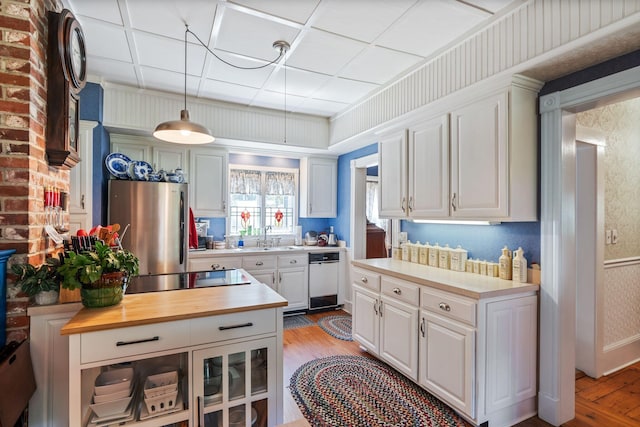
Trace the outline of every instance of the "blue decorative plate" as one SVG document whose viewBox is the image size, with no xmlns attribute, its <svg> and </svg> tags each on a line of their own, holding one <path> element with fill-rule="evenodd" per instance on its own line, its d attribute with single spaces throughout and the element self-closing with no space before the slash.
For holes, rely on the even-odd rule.
<svg viewBox="0 0 640 427">
<path fill-rule="evenodd" d="M 119 179 L 127 179 L 129 178 L 128 174 L 129 166 L 131 159 L 127 156 L 123 154 L 115 152 L 108 155 L 105 159 L 105 163 L 106 167 L 111 174 L 115 177 Z"/>
<path fill-rule="evenodd" d="M 143 161 L 132 161 L 129 166 L 129 169 L 128 173 L 130 178 L 134 180 L 143 181 L 147 180 L 147 174 L 152 173 L 153 169 L 151 165 L 147 162 Z"/>
</svg>

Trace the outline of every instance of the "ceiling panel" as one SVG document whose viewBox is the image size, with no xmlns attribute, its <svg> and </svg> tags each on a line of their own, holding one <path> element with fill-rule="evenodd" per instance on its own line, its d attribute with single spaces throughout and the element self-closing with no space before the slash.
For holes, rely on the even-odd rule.
<svg viewBox="0 0 640 427">
<path fill-rule="evenodd" d="M 261 0 L 231 0 L 230 3 L 241 5 L 251 9 L 267 13 L 274 16 L 290 20 L 303 25 L 309 18 L 318 5 L 320 0 L 271 0 L 267 1 Z"/>
<path fill-rule="evenodd" d="M 323 116 L 331 116 L 347 108 L 350 105 L 347 103 L 342 103 L 331 101 L 322 100 L 316 99 L 306 99 L 300 108 L 300 111 L 305 113 Z"/>
<path fill-rule="evenodd" d="M 345 103 L 353 103 L 357 101 L 368 93 L 378 88 L 378 85 L 339 78 L 334 78 L 326 85 L 314 93 L 313 98 L 340 102 Z"/>
<path fill-rule="evenodd" d="M 85 35 L 86 46 L 88 51 L 93 55 L 109 59 L 128 62 L 132 62 L 128 41 L 121 27 L 102 21 L 98 21 L 91 18 L 85 18 L 84 22 L 90 22 L 90 25 L 82 24 Z"/>
<path fill-rule="evenodd" d="M 199 95 L 200 97 L 211 98 L 229 102 L 248 104 L 247 100 L 251 100 L 258 94 L 258 89 L 238 85 L 214 80 L 206 79 L 201 85 Z"/>
<path fill-rule="evenodd" d="M 288 68 L 286 74 L 286 93 L 306 97 L 312 96 L 314 92 L 327 83 L 331 77 L 323 74 Z M 285 92 L 285 73 L 283 68 L 280 68 L 265 87 L 268 90 L 280 92 Z"/>
<path fill-rule="evenodd" d="M 313 27 L 366 42 L 372 42 L 396 20 L 405 13 L 417 0 L 369 0 L 365 1 L 325 0 L 319 10 L 313 23 Z"/>
<path fill-rule="evenodd" d="M 230 83 L 257 88 L 261 88 L 275 69 L 276 65 L 269 65 L 263 68 L 247 70 L 235 68 L 210 55 L 210 63 L 206 75 L 207 78 Z M 254 60 L 220 51 L 215 51 L 216 55 L 228 62 L 234 65 L 244 67 L 255 67 L 265 65 L 265 61 Z"/>
<path fill-rule="evenodd" d="M 137 54 L 141 66 L 147 66 L 177 72 L 184 73 L 185 48 L 184 42 L 142 32 L 135 32 L 134 37 L 137 49 Z M 187 50 L 187 68 L 188 74 L 201 76 L 204 64 L 204 58 L 206 51 L 202 46 L 189 43 Z"/>
<path fill-rule="evenodd" d="M 150 67 L 140 67 L 141 74 L 147 89 L 151 89 L 184 94 L 184 74 L 177 73 Z M 190 96 L 196 96 L 200 79 L 192 76 L 187 76 L 187 94 Z"/>
<path fill-rule="evenodd" d="M 269 91 L 262 91 L 257 94 L 251 105 L 285 111 L 284 110 L 285 97 L 282 93 Z M 299 106 L 304 102 L 305 98 L 287 94 L 286 99 L 287 111 L 296 111 Z"/>
<path fill-rule="evenodd" d="M 366 44 L 319 30 L 311 29 L 304 36 L 295 50 L 290 55 L 287 60 L 287 64 L 294 67 L 326 74 L 333 75 L 339 71 L 356 55 L 363 51 L 367 46 Z"/>
<path fill-rule="evenodd" d="M 402 72 L 423 61 L 422 57 L 416 56 L 380 47 L 373 46 L 362 53 L 347 65 L 339 74 L 339 76 L 355 80 L 359 80 L 372 83 L 383 84 L 387 82 Z"/>
<path fill-rule="evenodd" d="M 87 61 L 87 72 L 95 76 L 100 75 L 103 80 L 111 82 L 131 85 L 134 81 L 137 87 L 137 82 L 138 82 L 134 66 L 130 63 L 106 59 L 92 56 L 88 56 Z"/>
<path fill-rule="evenodd" d="M 121 16 L 119 5 L 115 0 L 96 1 L 76 0 L 68 0 L 66 6 L 68 9 L 72 10 L 81 23 L 81 24 L 86 32 L 86 26 L 84 21 L 82 20 L 82 16 L 93 17 L 100 20 L 113 23 L 122 26 L 123 22 Z"/>
</svg>

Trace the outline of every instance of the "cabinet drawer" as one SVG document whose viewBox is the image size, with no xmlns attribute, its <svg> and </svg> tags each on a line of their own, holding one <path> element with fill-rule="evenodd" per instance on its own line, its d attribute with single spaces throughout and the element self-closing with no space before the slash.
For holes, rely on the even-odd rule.
<svg viewBox="0 0 640 427">
<path fill-rule="evenodd" d="M 184 347 L 189 345 L 189 319 L 180 321 L 167 322 L 150 325 L 136 326 L 96 332 L 85 333 L 81 334 L 81 362 L 85 363 L 118 358 Z"/>
<path fill-rule="evenodd" d="M 242 268 L 242 260 L 234 257 L 218 257 L 216 258 L 198 258 L 189 260 L 189 271 L 204 271 L 213 270 L 227 269 Z"/>
<path fill-rule="evenodd" d="M 308 254 L 299 254 L 298 255 L 294 255 L 278 256 L 277 261 L 278 268 L 286 268 L 293 267 L 304 266 L 308 265 Z"/>
<path fill-rule="evenodd" d="M 441 291 L 436 290 L 429 288 L 422 288 L 421 307 L 438 314 L 446 316 L 466 323 L 472 326 L 476 326 L 476 317 L 477 303 L 475 300 Z"/>
<path fill-rule="evenodd" d="M 380 275 L 376 273 L 363 269 L 357 267 L 353 267 L 353 281 L 354 283 L 369 289 L 377 292 L 380 291 Z"/>
<path fill-rule="evenodd" d="M 417 307 L 419 306 L 419 299 L 420 287 L 416 284 L 398 279 L 382 276 L 381 283 L 382 294 L 383 294 Z"/>
<path fill-rule="evenodd" d="M 205 318 L 191 319 L 191 343 L 195 345 L 239 338 L 272 332 L 275 333 L 276 329 L 276 310 L 272 309 L 248 311 Z"/>
<path fill-rule="evenodd" d="M 261 256 L 244 256 L 242 259 L 242 268 L 249 271 L 251 270 L 276 269 L 276 256 L 263 255 Z"/>
</svg>

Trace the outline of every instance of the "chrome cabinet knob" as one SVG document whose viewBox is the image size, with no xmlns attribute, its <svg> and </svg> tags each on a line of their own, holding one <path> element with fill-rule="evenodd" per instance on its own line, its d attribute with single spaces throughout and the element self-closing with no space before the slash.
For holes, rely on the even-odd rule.
<svg viewBox="0 0 640 427">
<path fill-rule="evenodd" d="M 440 303 L 439 304 L 439 308 L 443 310 L 448 312 L 451 311 L 451 307 L 447 304 L 443 302 L 442 302 Z"/>
</svg>

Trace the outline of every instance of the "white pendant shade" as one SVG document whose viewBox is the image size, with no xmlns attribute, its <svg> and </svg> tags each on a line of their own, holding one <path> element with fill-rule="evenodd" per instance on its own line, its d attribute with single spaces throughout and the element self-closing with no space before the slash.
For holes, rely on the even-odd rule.
<svg viewBox="0 0 640 427">
<path fill-rule="evenodd" d="M 160 123 L 153 132 L 153 136 L 159 139 L 169 142 L 181 144 L 203 144 L 211 142 L 215 139 L 207 128 L 199 124 L 189 121 L 189 113 L 186 109 L 181 111 L 181 119 Z"/>
</svg>

